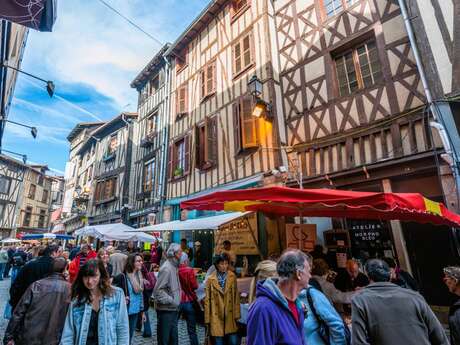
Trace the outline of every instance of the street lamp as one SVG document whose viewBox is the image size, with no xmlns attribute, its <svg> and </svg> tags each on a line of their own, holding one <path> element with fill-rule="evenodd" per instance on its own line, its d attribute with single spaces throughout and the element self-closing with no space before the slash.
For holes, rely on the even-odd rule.
<svg viewBox="0 0 460 345">
<path fill-rule="evenodd" d="M 46 83 L 46 90 L 50 97 L 52 97 L 54 94 L 55 89 L 55 85 L 53 81 L 46 80 L 42 78 L 36 76 L 27 72 L 21 70 L 15 67 L 8 65 L 7 64 L 3 62 L 1 65 L 1 67 L 9 68 L 14 70 L 20 73 L 22 73 L 28 76 L 43 82 Z"/>
<path fill-rule="evenodd" d="M 21 123 L 9 120 L 3 119 L 0 120 L 1 121 L 10 123 L 27 128 L 29 128 L 31 130 L 31 134 L 34 139 L 38 138 L 37 137 L 38 132 L 37 128 L 33 126 L 29 126 Z"/>
<path fill-rule="evenodd" d="M 257 76 L 258 75 L 253 75 L 248 83 L 248 88 L 255 101 L 255 105 L 253 109 L 252 116 L 259 118 L 263 116 L 267 119 L 271 119 L 271 104 L 265 101 L 261 98 L 263 87 L 262 83 Z"/>
<path fill-rule="evenodd" d="M 253 75 L 249 81 L 248 83 L 248 87 L 250 92 L 253 96 L 254 98 L 258 99 L 262 94 L 262 90 L 263 86 L 261 81 L 258 79 L 257 75 Z"/>
</svg>

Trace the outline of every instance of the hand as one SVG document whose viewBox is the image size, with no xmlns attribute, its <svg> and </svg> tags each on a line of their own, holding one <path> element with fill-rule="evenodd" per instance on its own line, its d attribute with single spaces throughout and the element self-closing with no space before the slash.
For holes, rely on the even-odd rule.
<svg viewBox="0 0 460 345">
<path fill-rule="evenodd" d="M 7 344 L 8 345 L 15 345 L 14 340 L 9 340 Z"/>
<path fill-rule="evenodd" d="M 147 319 L 146 315 L 145 314 L 144 312 L 142 315 L 142 323 L 145 323 Z"/>
<path fill-rule="evenodd" d="M 129 304 L 130 300 L 129 296 L 126 296 L 125 298 L 126 304 Z"/>
</svg>

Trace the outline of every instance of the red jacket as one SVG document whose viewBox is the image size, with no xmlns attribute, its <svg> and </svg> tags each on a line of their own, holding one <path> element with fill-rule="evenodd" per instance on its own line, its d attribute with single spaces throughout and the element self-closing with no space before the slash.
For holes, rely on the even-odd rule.
<svg viewBox="0 0 460 345">
<path fill-rule="evenodd" d="M 69 267 L 69 279 L 70 283 L 74 282 L 78 274 L 80 267 L 80 260 L 83 254 L 79 253 L 75 258 L 75 259 L 70 262 Z M 86 260 L 89 260 L 94 259 L 97 257 L 97 253 L 94 251 L 90 250 L 86 256 Z"/>
<path fill-rule="evenodd" d="M 197 299 L 195 291 L 198 287 L 198 281 L 197 283 L 195 272 L 193 268 L 187 266 L 179 265 L 179 278 L 181 286 L 181 303 L 191 302 Z"/>
</svg>

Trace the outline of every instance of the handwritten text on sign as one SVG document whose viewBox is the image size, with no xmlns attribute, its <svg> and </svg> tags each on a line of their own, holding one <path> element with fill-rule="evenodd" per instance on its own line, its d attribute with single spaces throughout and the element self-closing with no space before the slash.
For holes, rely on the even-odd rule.
<svg viewBox="0 0 460 345">
<path fill-rule="evenodd" d="M 316 242 L 316 224 L 286 224 L 286 233 L 287 247 L 299 249 L 306 252 L 313 250 Z"/>
<path fill-rule="evenodd" d="M 232 250 L 237 255 L 258 255 L 257 241 L 258 240 L 257 223 L 256 214 L 247 214 L 247 220 L 243 217 L 237 219 L 220 227 L 216 235 L 215 252 L 218 253 L 223 247 L 223 242 L 228 239 L 232 245 Z M 250 225 L 248 227 L 248 220 Z M 252 235 L 250 229 L 252 229 Z"/>
</svg>

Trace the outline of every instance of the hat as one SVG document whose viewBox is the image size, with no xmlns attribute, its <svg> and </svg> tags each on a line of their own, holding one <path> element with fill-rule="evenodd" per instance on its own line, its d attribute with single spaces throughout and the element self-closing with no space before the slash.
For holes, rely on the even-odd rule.
<svg viewBox="0 0 460 345">
<path fill-rule="evenodd" d="M 201 246 L 201 242 L 197 241 L 193 244 L 196 246 Z"/>
</svg>

